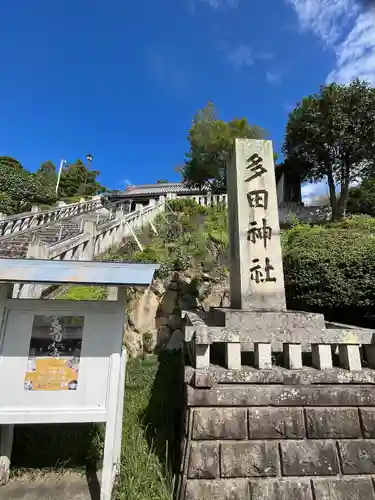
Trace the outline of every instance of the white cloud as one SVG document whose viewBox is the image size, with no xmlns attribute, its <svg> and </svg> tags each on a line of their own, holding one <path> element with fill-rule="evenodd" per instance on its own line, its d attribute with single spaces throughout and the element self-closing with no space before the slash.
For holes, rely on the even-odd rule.
<svg viewBox="0 0 375 500">
<path fill-rule="evenodd" d="M 317 198 L 328 195 L 328 185 L 324 182 L 317 183 L 309 183 L 302 185 L 301 189 L 302 195 L 302 200 L 307 207 L 313 204 L 317 201 Z"/>
<path fill-rule="evenodd" d="M 252 50 L 249 46 L 244 44 L 241 44 L 236 47 L 226 50 L 225 56 L 228 62 L 233 65 L 237 69 L 250 66 L 254 63 L 254 59 Z"/>
<path fill-rule="evenodd" d="M 191 81 L 191 77 L 182 59 L 175 53 L 173 51 L 160 49 L 161 50 L 155 49 L 155 51 L 146 54 L 146 63 L 151 74 L 155 80 L 159 82 L 159 84 L 168 89 L 176 94 L 183 94 L 189 88 Z"/>
<path fill-rule="evenodd" d="M 218 49 L 223 52 L 227 62 L 235 68 L 239 69 L 252 66 L 256 61 L 260 61 L 264 62 L 273 58 L 273 53 L 261 51 L 260 52 L 254 51 L 250 45 L 244 43 L 232 46 L 228 41 L 222 39 L 216 42 Z M 279 83 L 280 78 L 280 74 L 275 71 L 270 71 L 266 76 L 268 81 L 274 84 Z"/>
<path fill-rule="evenodd" d="M 354 12 L 353 8 L 354 4 L 353 0 L 286 0 L 292 6 L 296 12 L 302 29 L 311 31 L 316 35 L 322 38 L 326 43 L 330 47 L 338 42 L 342 35 L 342 30 L 350 17 L 354 16 Z"/>
<path fill-rule="evenodd" d="M 200 0 L 202 1 L 210 6 L 213 10 L 237 8 L 239 3 L 239 0 Z"/>
<path fill-rule="evenodd" d="M 285 0 L 295 9 L 302 30 L 310 31 L 323 40 L 327 47 L 336 54 L 336 66 L 327 78 L 327 82 L 335 81 L 341 83 L 347 83 L 356 77 L 367 80 L 375 86 L 375 9 L 368 7 L 364 9 L 365 3 L 369 6 L 369 2 L 362 1 L 363 8 L 354 0 Z"/>
<path fill-rule="evenodd" d="M 322 198 L 327 198 L 329 201 L 329 191 L 327 182 L 322 181 L 315 183 L 306 183 L 301 186 L 302 201 L 308 206 L 317 204 L 322 205 Z M 336 196 L 339 196 L 340 192 L 340 185 L 336 183 L 335 188 Z M 355 187 L 359 185 L 361 181 L 354 181 L 350 183 L 349 187 Z"/>
<path fill-rule="evenodd" d="M 257 54 L 257 59 L 259 59 L 261 61 L 267 61 L 274 58 L 274 54 L 272 52 L 262 51 L 258 53 Z"/>
<path fill-rule="evenodd" d="M 281 83 L 281 76 L 279 72 L 275 71 L 268 71 L 266 74 L 266 78 L 267 82 L 273 85 L 277 85 Z"/>
<path fill-rule="evenodd" d="M 357 77 L 361 79 L 368 80 L 375 86 L 375 13 L 372 19 L 369 13 L 363 13 L 358 16 L 355 25 L 343 43 L 336 49 L 337 59 L 337 63 L 336 68 L 332 71 L 328 77 L 328 81 L 348 82 Z"/>
</svg>

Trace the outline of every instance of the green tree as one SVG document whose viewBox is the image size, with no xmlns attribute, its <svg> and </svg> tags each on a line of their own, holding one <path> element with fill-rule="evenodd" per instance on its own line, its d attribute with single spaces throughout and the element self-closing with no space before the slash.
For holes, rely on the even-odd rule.
<svg viewBox="0 0 375 500">
<path fill-rule="evenodd" d="M 26 180 L 27 198 L 31 203 L 39 203 L 48 205 L 52 204 L 56 202 L 55 185 L 52 179 L 46 180 L 45 176 L 38 173 L 28 173 Z"/>
<path fill-rule="evenodd" d="M 170 182 L 168 180 L 160 179 L 162 180 L 157 180 L 157 184 L 165 184 Z"/>
<path fill-rule="evenodd" d="M 0 157 L 0 186 L 1 210 L 5 212 L 9 215 L 29 210 L 32 203 L 38 203 L 49 204 L 55 202 L 55 195 L 52 184 L 47 183 L 43 175 L 36 173 L 31 173 L 24 169 L 18 161 L 7 157 L 5 161 L 1 160 L 5 157 Z"/>
<path fill-rule="evenodd" d="M 6 167 L 19 169 L 23 169 L 23 167 L 22 165 L 19 161 L 12 157 L 6 156 L 0 156 L 0 165 Z"/>
<path fill-rule="evenodd" d="M 56 166 L 51 160 L 44 162 L 36 172 L 32 173 L 23 168 L 22 164 L 14 158 L 6 156 L 0 156 L 0 212 L 4 212 L 9 215 L 29 210 L 33 203 L 47 205 L 55 203 L 57 198 L 55 193 L 57 178 Z M 105 192 L 107 189 L 96 180 L 101 172 L 94 170 L 89 171 L 81 160 L 77 160 L 76 162 L 64 168 L 62 172 L 59 192 L 59 196 L 68 197 L 90 196 L 98 193 Z"/>
<path fill-rule="evenodd" d="M 349 195 L 347 207 L 347 211 L 351 214 L 366 214 L 375 217 L 375 179 L 365 179 L 360 186 L 349 189 Z"/>
<path fill-rule="evenodd" d="M 370 166 L 375 153 L 375 92 L 366 82 L 355 79 L 350 85 L 333 84 L 322 86 L 319 93 L 311 95 L 303 99 L 289 115 L 283 147 L 283 151 L 286 157 L 285 163 L 292 167 L 297 169 L 303 181 L 317 182 L 324 179 L 328 182 L 333 221 L 342 218 L 348 202 L 350 184 L 366 174 Z"/>
<path fill-rule="evenodd" d="M 85 182 L 86 168 L 81 160 L 78 160 L 74 163 L 70 164 L 62 169 L 61 177 L 59 187 L 59 192 L 62 196 L 67 197 L 71 197 L 81 193 L 79 192 L 81 187 Z"/>
<path fill-rule="evenodd" d="M 37 171 L 36 174 L 41 181 L 45 186 L 47 191 L 55 193 L 56 186 L 58 174 L 57 176 L 57 170 L 56 166 L 52 161 L 48 160 L 48 161 L 44 162 Z"/>
<path fill-rule="evenodd" d="M 55 164 L 50 160 L 47 161 L 42 163 L 40 167 L 37 171 L 37 173 L 39 173 L 42 175 L 56 179 L 57 177 L 57 169 Z"/>
<path fill-rule="evenodd" d="M 63 168 L 60 181 L 59 190 L 59 194 L 64 197 L 83 196 L 87 195 L 88 196 L 93 195 L 99 192 L 103 192 L 103 187 L 98 183 L 97 178 L 100 174 L 100 172 L 96 170 L 88 170 L 82 161 L 78 159 L 75 163 L 69 165 Z"/>
<path fill-rule="evenodd" d="M 11 215 L 15 213 L 14 201 L 12 199 L 7 192 L 0 192 L 0 212 L 5 214 L 7 215 Z"/>
<path fill-rule="evenodd" d="M 235 118 L 228 122 L 219 119 L 211 102 L 207 105 L 195 115 L 192 126 L 189 132 L 188 139 L 190 145 L 190 149 L 186 156 L 186 161 L 181 170 L 184 180 L 192 185 L 200 187 L 208 183 L 212 185 L 212 189 L 221 189 L 226 187 L 226 166 L 233 148 L 234 137 L 258 139 L 265 139 L 265 131 L 255 125 L 253 126 L 249 124 L 246 118 Z"/>
</svg>

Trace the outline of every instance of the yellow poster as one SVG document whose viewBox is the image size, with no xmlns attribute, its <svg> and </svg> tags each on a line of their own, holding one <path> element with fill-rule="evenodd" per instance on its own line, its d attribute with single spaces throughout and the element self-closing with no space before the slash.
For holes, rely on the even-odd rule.
<svg viewBox="0 0 375 500">
<path fill-rule="evenodd" d="M 74 390 L 77 388 L 78 378 L 78 364 L 80 363 L 71 358 L 59 358 L 48 357 L 44 358 L 38 358 L 34 360 L 29 359 L 28 368 L 25 379 L 25 390 L 47 390 L 51 391 L 62 390 Z"/>
<path fill-rule="evenodd" d="M 85 317 L 77 317 L 35 316 L 29 350 L 29 355 L 24 383 L 24 390 L 29 391 L 58 391 L 77 390 L 78 385 L 79 367 L 82 343 L 83 323 Z"/>
</svg>

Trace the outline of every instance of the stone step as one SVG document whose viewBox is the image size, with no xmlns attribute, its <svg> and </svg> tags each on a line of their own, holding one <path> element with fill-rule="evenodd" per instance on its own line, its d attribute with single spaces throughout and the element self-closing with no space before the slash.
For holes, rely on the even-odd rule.
<svg viewBox="0 0 375 500">
<path fill-rule="evenodd" d="M 95 211 L 79 215 L 66 221 L 63 219 L 58 220 L 51 226 L 45 227 L 41 226 L 34 231 L 20 235 L 16 233 L 11 237 L 3 241 L 0 240 L 0 258 L 22 258 L 26 257 L 29 242 L 36 236 L 43 242 L 49 245 L 54 245 L 60 241 L 64 241 L 79 235 L 82 231 L 84 221 L 89 220 L 102 224 L 111 220 L 112 215 Z"/>
<path fill-rule="evenodd" d="M 42 473 L 39 478 L 35 473 L 31 475 L 31 478 L 26 475 L 13 479 L 5 486 L 0 486 L 0 500 L 94 500 L 98 500 L 100 495 L 99 493 L 100 489 L 98 479 L 94 476 L 86 478 L 84 474 L 74 473 L 69 472 L 64 474 L 52 473 Z"/>
</svg>

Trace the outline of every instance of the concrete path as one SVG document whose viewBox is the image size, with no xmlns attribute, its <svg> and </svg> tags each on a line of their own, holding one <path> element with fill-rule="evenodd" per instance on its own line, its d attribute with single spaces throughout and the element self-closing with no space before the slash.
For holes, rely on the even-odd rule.
<svg viewBox="0 0 375 500">
<path fill-rule="evenodd" d="M 97 476 L 94 473 L 93 476 L 86 476 L 82 474 L 68 472 L 63 474 L 53 473 L 44 474 L 38 477 L 25 475 L 19 478 L 12 479 L 7 486 L 0 486 L 0 500 L 100 500 L 100 488 Z"/>
</svg>

